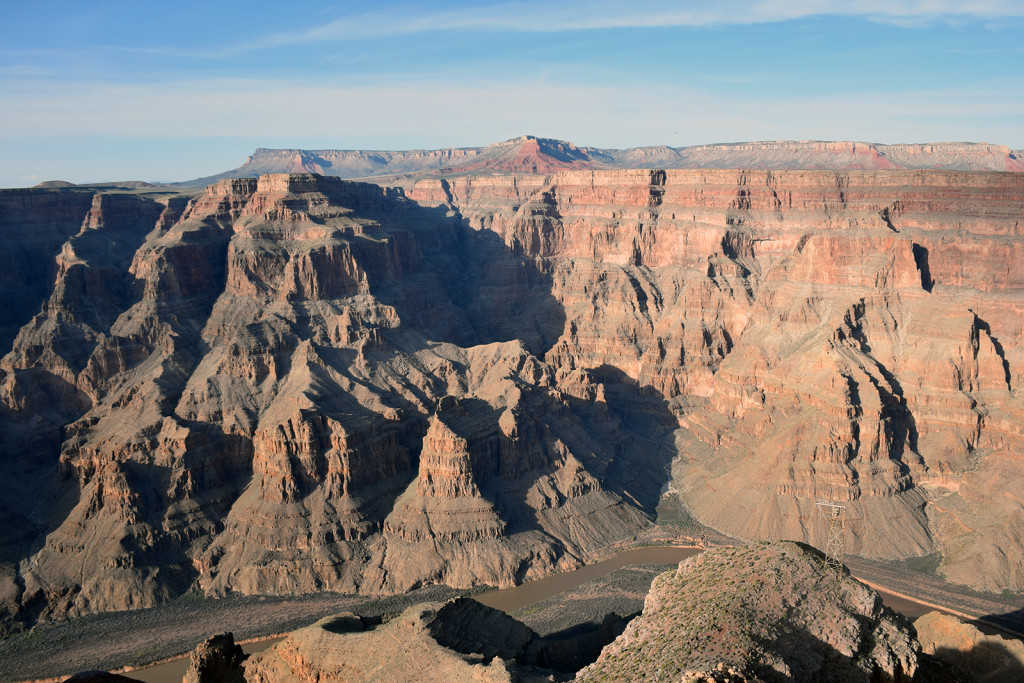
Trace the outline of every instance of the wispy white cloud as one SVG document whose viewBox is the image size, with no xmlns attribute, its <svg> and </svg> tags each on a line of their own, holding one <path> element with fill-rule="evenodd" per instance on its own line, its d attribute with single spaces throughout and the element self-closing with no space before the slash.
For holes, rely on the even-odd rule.
<svg viewBox="0 0 1024 683">
<path fill-rule="evenodd" d="M 911 27 L 930 25 L 936 22 L 981 21 L 999 18 L 1024 18 L 1024 4 L 1016 0 L 969 0 L 965 2 L 950 0 L 720 0 L 716 2 L 683 2 L 658 0 L 637 0 L 628 4 L 620 2 L 541 2 L 482 4 L 457 10 L 409 11 L 397 16 L 393 9 L 348 15 L 304 31 L 280 33 L 225 48 L 226 52 L 262 49 L 308 43 L 453 31 L 559 32 L 611 29 L 665 27 L 694 27 L 771 23 L 823 15 L 856 17 Z"/>
<path fill-rule="evenodd" d="M 6 99 L 0 110 L 0 186 L 29 185 L 41 178 L 59 178 L 79 182 L 116 179 L 179 180 L 216 173 L 240 165 L 255 147 L 398 149 L 482 145 L 524 134 L 544 135 L 598 147 L 626 147 L 655 144 L 678 146 L 704 143 L 788 139 L 856 140 L 876 142 L 983 141 L 1024 148 L 1018 112 L 1024 111 L 1024 91 L 992 88 L 874 92 L 815 97 L 754 94 L 741 100 L 704 89 L 644 84 L 588 86 L 550 80 L 495 83 L 478 81 L 451 83 L 422 79 L 403 83 L 341 87 L 281 80 L 211 80 L 200 83 L 150 84 L 64 83 L 40 89 L 21 83 L 0 83 Z"/>
<path fill-rule="evenodd" d="M 443 4 L 418 3 L 399 9 L 390 5 L 366 12 L 344 13 L 305 29 L 255 35 L 245 40 L 231 40 L 209 45 L 144 44 L 91 46 L 109 51 L 144 56 L 195 59 L 220 59 L 278 48 L 413 36 L 432 35 L 443 38 L 446 32 L 564 33 L 624 29 L 730 26 L 776 23 L 819 16 L 853 17 L 916 29 L 942 23 L 977 22 L 991 32 L 1006 28 L 1006 21 L 1024 19 L 1024 3 L 1019 0 L 771 0 L 635 0 L 627 4 L 617 0 L 568 0 L 559 3 L 548 0 L 528 0 L 520 2 L 480 2 L 457 9 L 445 9 Z M 61 54 L 61 49 L 39 51 L 44 55 Z"/>
<path fill-rule="evenodd" d="M 483 144 L 525 133 L 567 138 L 580 144 L 617 147 L 650 144 L 684 145 L 718 141 L 785 138 L 856 139 L 880 142 L 958 140 L 973 140 L 1024 146 L 1017 112 L 1024 111 L 1024 93 L 1005 89 L 893 90 L 817 97 L 753 94 L 741 101 L 703 89 L 641 84 L 594 86 L 552 81 L 453 83 L 427 80 L 349 87 L 262 80 L 213 80 L 200 83 L 152 84 L 63 83 L 41 89 L 20 84 L 6 89 L 5 105 L 0 111 L 0 142 L 5 135 L 48 137 L 58 130 L 64 135 L 153 139 L 243 137 L 261 141 L 264 146 L 290 145 L 289 140 L 321 140 L 320 146 L 363 146 L 376 140 L 391 147 Z"/>
</svg>

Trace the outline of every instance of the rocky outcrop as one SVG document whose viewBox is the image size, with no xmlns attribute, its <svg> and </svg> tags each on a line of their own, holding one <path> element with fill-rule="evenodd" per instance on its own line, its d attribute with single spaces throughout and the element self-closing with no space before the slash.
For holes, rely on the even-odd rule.
<svg viewBox="0 0 1024 683">
<path fill-rule="evenodd" d="M 275 683 L 282 681 L 358 682 L 363 681 L 516 681 L 515 647 L 505 645 L 490 647 L 476 641 L 477 649 L 489 651 L 487 655 L 456 650 L 437 640 L 433 632 L 444 628 L 445 616 L 441 605 L 425 604 L 409 608 L 399 616 L 373 629 L 356 615 L 341 615 L 324 619 L 309 627 L 293 633 L 285 640 L 251 657 L 245 664 L 245 680 L 251 683 Z M 498 643 L 498 634 L 474 631 L 474 636 L 484 640 L 492 638 Z"/>
<path fill-rule="evenodd" d="M 846 575 L 837 577 L 818 552 L 791 542 L 711 550 L 681 563 L 678 569 L 655 578 L 641 615 L 631 622 L 622 635 L 603 650 L 597 662 L 580 671 L 576 680 L 674 681 L 678 680 L 847 681 L 912 681 L 917 670 L 920 647 L 909 624 L 882 605 L 878 594 Z"/>
<path fill-rule="evenodd" d="M 949 617 L 931 614 L 917 622 L 925 649 L 909 623 L 884 606 L 877 594 L 845 573 L 839 575 L 818 551 L 800 544 L 782 542 L 711 550 L 656 578 L 639 616 L 628 622 L 613 614 L 588 630 L 579 626 L 543 638 L 515 619 L 468 598 L 416 605 L 393 617 L 365 617 L 347 612 L 322 620 L 249 657 L 242 666 L 246 681 L 479 680 L 564 680 L 575 672 L 578 681 L 603 680 L 718 682 L 775 681 L 927 681 L 1006 680 L 1016 661 L 995 643 L 1001 639 L 965 634 L 964 625 Z M 209 642 L 199 647 L 196 653 L 209 651 Z M 599 650 L 588 651 L 594 640 Z"/>
<path fill-rule="evenodd" d="M 468 598 L 457 598 L 445 604 L 425 603 L 407 609 L 401 614 L 389 619 L 363 617 L 349 613 L 333 616 L 289 635 L 285 640 L 252 657 L 244 664 L 245 680 L 251 683 L 255 681 L 373 681 L 444 680 L 492 680 L 541 681 L 562 680 L 595 659 L 600 650 L 622 632 L 625 620 L 611 613 L 601 625 L 583 624 L 569 632 L 543 637 L 506 614 Z"/>
<path fill-rule="evenodd" d="M 228 632 L 210 637 L 198 646 L 190 655 L 189 665 L 182 683 L 245 683 L 242 666 L 246 657 L 240 646 L 236 644 L 232 633 Z"/>
<path fill-rule="evenodd" d="M 969 675 L 972 680 L 1008 683 L 1024 679 L 1024 644 L 1019 640 L 1004 638 L 997 635 L 986 635 L 973 625 L 963 623 L 954 617 L 937 612 L 930 612 L 914 622 L 923 652 L 954 668 Z"/>
</svg>

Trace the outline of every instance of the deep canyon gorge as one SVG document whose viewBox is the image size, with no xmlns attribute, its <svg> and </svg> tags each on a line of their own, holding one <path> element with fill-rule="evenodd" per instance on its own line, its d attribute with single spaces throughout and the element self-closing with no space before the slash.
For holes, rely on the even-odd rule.
<svg viewBox="0 0 1024 683">
<path fill-rule="evenodd" d="M 73 187 L 0 191 L 0 289 L 5 301 L 0 327 L 0 449 L 4 471 L 0 501 L 0 610 L 7 624 L 150 606 L 197 589 L 205 594 L 401 593 L 429 584 L 505 586 L 579 565 L 657 523 L 657 506 L 668 500 L 701 526 L 744 541 L 789 539 L 825 545 L 815 501 L 824 498 L 847 505 L 847 552 L 877 560 L 934 557 L 939 577 L 980 591 L 1024 591 L 1024 178 L 1019 173 L 942 170 L 571 169 L 547 172 L 463 173 L 374 184 L 300 172 L 222 179 L 197 192 Z"/>
</svg>

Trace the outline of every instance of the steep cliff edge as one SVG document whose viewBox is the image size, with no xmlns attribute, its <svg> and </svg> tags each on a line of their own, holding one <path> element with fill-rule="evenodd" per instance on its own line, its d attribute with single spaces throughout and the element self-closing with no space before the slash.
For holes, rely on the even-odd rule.
<svg viewBox="0 0 1024 683">
<path fill-rule="evenodd" d="M 848 503 L 849 551 L 884 558 L 942 551 L 940 574 L 986 590 L 1024 589 L 1024 558 L 1018 541 L 1024 526 L 1021 474 L 1024 361 L 1024 184 L 1017 175 L 946 172 L 571 171 L 549 176 L 464 178 L 419 181 L 409 195 L 428 205 L 451 204 L 475 229 L 497 233 L 513 251 L 533 257 L 552 278 L 552 293 L 564 308 L 565 331 L 544 358 L 551 364 L 595 372 L 612 367 L 666 399 L 680 426 L 674 436 L 673 490 L 691 515 L 710 526 L 747 540 L 786 538 L 824 543 L 814 504 L 819 497 Z"/>
<path fill-rule="evenodd" d="M 0 236 L 5 246 L 0 255 L 0 291 L 5 303 L 0 312 L 0 346 L 6 353 L 20 328 L 38 311 L 54 281 L 53 260 L 64 242 L 78 231 L 93 200 L 94 192 L 83 189 L 32 188 L 20 190 L 0 190 Z"/>
<path fill-rule="evenodd" d="M 3 509 L 21 535 L 8 539 L 0 579 L 8 616 L 27 620 L 153 604 L 198 586 L 208 593 L 399 592 L 429 583 L 506 585 L 579 563 L 650 524 L 663 486 L 698 521 L 740 538 L 823 541 L 813 502 L 822 496 L 848 503 L 849 550 L 869 557 L 896 558 L 940 552 L 943 576 L 984 590 L 1023 589 L 1024 365 L 1024 183 L 1017 174 L 944 172 L 569 171 L 552 174 L 428 179 L 404 191 L 302 174 L 220 181 L 183 208 L 99 198 L 55 261 L 49 298 L 23 327 L 0 363 L 3 463 L 11 482 Z"/>
</svg>

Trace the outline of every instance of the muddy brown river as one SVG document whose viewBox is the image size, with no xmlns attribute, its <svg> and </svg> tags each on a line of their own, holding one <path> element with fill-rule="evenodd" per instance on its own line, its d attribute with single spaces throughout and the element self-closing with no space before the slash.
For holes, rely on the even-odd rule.
<svg viewBox="0 0 1024 683">
<path fill-rule="evenodd" d="M 629 566 L 649 564 L 676 564 L 703 551 L 699 548 L 658 546 L 637 548 L 624 551 L 609 559 L 582 567 L 576 570 L 554 575 L 509 588 L 495 590 L 474 596 L 479 602 L 505 612 L 511 612 L 541 601 L 607 575 L 616 570 Z M 127 673 L 128 677 L 147 683 L 180 683 L 188 665 L 188 656 L 179 659 Z M 878 589 L 885 605 L 913 620 L 935 608 Z M 266 648 L 281 639 L 273 639 L 243 645 L 243 650 L 250 654 Z"/>
</svg>

